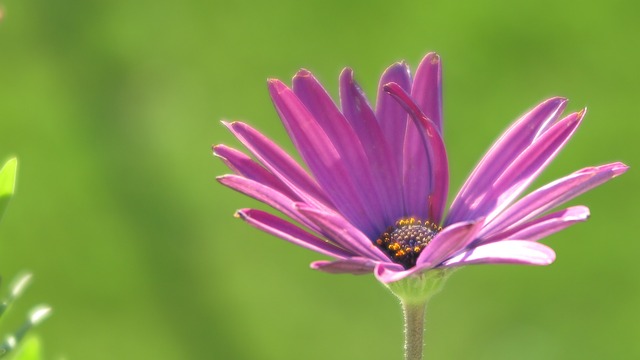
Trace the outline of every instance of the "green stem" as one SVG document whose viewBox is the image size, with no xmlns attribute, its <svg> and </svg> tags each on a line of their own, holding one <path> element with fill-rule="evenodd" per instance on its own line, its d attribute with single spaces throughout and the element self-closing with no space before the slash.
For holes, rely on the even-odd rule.
<svg viewBox="0 0 640 360">
<path fill-rule="evenodd" d="M 402 304 L 405 323 L 405 360 L 423 360 L 424 333 L 425 314 L 426 306 L 426 302 L 422 303 L 408 303 L 403 301 Z"/>
</svg>

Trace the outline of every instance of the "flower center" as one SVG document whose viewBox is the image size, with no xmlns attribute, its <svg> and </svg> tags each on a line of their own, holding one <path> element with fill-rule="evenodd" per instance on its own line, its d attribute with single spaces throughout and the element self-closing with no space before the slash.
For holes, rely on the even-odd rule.
<svg viewBox="0 0 640 360">
<path fill-rule="evenodd" d="M 404 218 L 397 221 L 394 226 L 389 227 L 384 231 L 374 243 L 391 258 L 396 263 L 400 264 L 406 269 L 413 268 L 420 253 L 442 228 L 428 220 L 423 221 L 412 218 Z"/>
</svg>

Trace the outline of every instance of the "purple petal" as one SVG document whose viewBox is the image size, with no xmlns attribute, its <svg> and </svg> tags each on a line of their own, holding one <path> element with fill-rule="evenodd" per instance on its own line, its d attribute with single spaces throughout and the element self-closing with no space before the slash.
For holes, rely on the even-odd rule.
<svg viewBox="0 0 640 360">
<path fill-rule="evenodd" d="M 235 173 L 242 176 L 263 184 L 274 189 L 295 200 L 300 200 L 286 185 L 275 176 L 244 153 L 230 147 L 223 145 L 217 145 L 213 147 L 214 155 L 218 157 Z"/>
<path fill-rule="evenodd" d="M 588 207 L 583 206 L 575 206 L 559 211 L 520 225 L 503 232 L 497 233 L 481 241 L 485 243 L 507 239 L 512 239 L 533 241 L 537 241 L 545 237 L 562 230 L 576 223 L 586 221 L 590 215 Z"/>
<path fill-rule="evenodd" d="M 366 235 L 340 216 L 312 208 L 304 204 L 296 204 L 300 213 L 313 222 L 321 229 L 323 234 L 340 246 L 353 253 L 373 260 L 382 261 L 389 261 L 388 257 L 376 247 Z"/>
<path fill-rule="evenodd" d="M 430 267 L 434 267 L 452 255 L 464 249 L 475 239 L 483 224 L 483 220 L 475 222 L 457 223 L 446 228 L 434 237 L 420 255 L 417 260 L 416 265 L 425 265 Z"/>
<path fill-rule="evenodd" d="M 379 281 L 386 284 L 400 280 L 408 276 L 422 272 L 430 268 L 428 265 L 416 266 L 406 270 L 401 266 L 397 264 L 393 263 L 378 263 L 374 270 L 374 274 Z"/>
<path fill-rule="evenodd" d="M 381 217 L 382 209 L 367 207 L 363 199 L 370 195 L 372 189 L 363 184 L 355 183 L 351 172 L 346 166 L 332 141 L 318 124 L 316 120 L 291 90 L 278 80 L 269 80 L 269 89 L 273 102 L 291 139 L 321 186 L 337 208 L 343 215 L 370 235 L 380 233 L 383 229 L 379 226 L 385 222 Z"/>
<path fill-rule="evenodd" d="M 251 225 L 265 232 L 285 240 L 294 244 L 325 255 L 340 259 L 353 256 L 353 254 L 315 236 L 284 220 L 263 211 L 254 209 L 241 209 L 236 212 L 237 216 Z"/>
<path fill-rule="evenodd" d="M 404 216 L 404 209 L 402 195 L 401 178 L 399 172 L 399 163 L 396 162 L 373 112 L 363 92 L 353 78 L 353 72 L 349 69 L 345 69 L 340 75 L 340 95 L 343 111 L 352 128 L 357 132 L 367 155 L 367 163 L 370 167 L 371 174 L 377 194 L 384 204 L 383 208 L 386 214 L 385 223 L 392 224 L 398 219 Z"/>
<path fill-rule="evenodd" d="M 384 85 L 391 82 L 396 83 L 408 93 L 411 89 L 411 80 L 408 67 L 405 62 L 398 62 L 386 69 L 380 79 L 376 103 L 376 117 L 380 125 L 381 130 L 386 137 L 391 153 L 395 158 L 395 162 L 399 173 L 402 168 L 403 161 L 404 143 L 405 134 L 408 121 L 407 114 L 403 107 L 388 94 L 384 89 Z"/>
<path fill-rule="evenodd" d="M 564 203 L 585 192 L 608 181 L 609 180 L 625 172 L 629 168 L 624 164 L 618 162 L 595 167 L 585 168 L 544 186 L 531 193 L 515 203 L 497 216 L 483 229 L 482 234 L 491 234 L 502 230 L 508 227 L 512 227 L 522 223 Z"/>
<path fill-rule="evenodd" d="M 312 222 L 306 219 L 303 215 L 299 214 L 297 210 L 294 206 L 295 202 L 290 198 L 275 190 L 255 181 L 236 175 L 225 175 L 217 178 L 220 183 L 230 188 L 255 199 L 268 205 L 288 216 L 296 221 L 301 223 L 307 226 L 318 233 L 320 229 Z"/>
<path fill-rule="evenodd" d="M 451 205 L 446 224 L 458 222 L 468 218 L 469 209 L 484 195 L 485 190 L 489 188 L 502 173 L 541 133 L 542 129 L 546 128 L 548 124 L 553 124 L 558 118 L 566 106 L 566 99 L 560 98 L 552 98 L 537 106 L 519 119 L 499 138 L 475 168 L 461 189 Z"/>
<path fill-rule="evenodd" d="M 439 55 L 435 53 L 429 53 L 423 59 L 417 68 L 411 92 L 411 97 L 426 116 L 429 119 L 433 122 L 440 135 L 442 135 L 443 126 L 443 117 L 442 113 L 443 109 L 442 100 L 442 67 Z"/>
<path fill-rule="evenodd" d="M 537 139 L 514 160 L 491 186 L 484 190 L 484 195 L 478 191 L 479 196 L 462 219 L 471 219 L 483 216 L 487 216 L 487 221 L 491 221 L 495 216 L 512 202 L 539 174 L 550 162 L 563 147 L 578 127 L 583 117 L 584 112 L 572 114 L 559 121 Z"/>
<path fill-rule="evenodd" d="M 302 167 L 295 162 L 285 151 L 259 132 L 248 125 L 240 122 L 235 122 L 229 123 L 223 122 L 242 144 L 268 169 L 284 183 L 303 200 L 308 203 L 313 204 L 319 207 L 332 208 L 331 202 L 327 198 L 324 192 Z"/>
<path fill-rule="evenodd" d="M 430 167 L 424 172 L 412 172 L 416 169 L 405 168 L 405 192 L 405 204 L 415 204 L 418 214 L 424 214 L 424 210 L 420 212 L 420 207 L 424 208 L 424 203 L 428 202 L 429 216 L 435 223 L 440 223 L 446 202 L 449 180 L 447 156 L 443 141 L 438 130 L 434 125 L 420 110 L 410 97 L 396 84 L 392 83 L 385 86 L 385 90 L 391 94 L 405 109 L 413 119 L 417 132 L 421 139 L 421 146 L 426 153 Z M 416 178 L 429 178 L 428 182 L 415 182 Z M 416 184 L 429 189 L 424 198 L 424 189 L 415 186 Z M 411 162 L 418 159 L 412 159 L 405 154 L 405 160 Z M 416 143 L 409 146 L 418 146 Z M 408 205 L 409 210 L 414 210 Z"/>
<path fill-rule="evenodd" d="M 552 249 L 540 243 L 536 242 L 521 240 L 504 240 L 479 246 L 456 256 L 444 262 L 444 267 L 454 267 L 472 264 L 513 264 L 536 265 L 550 265 L 555 259 L 555 254 Z"/>
<path fill-rule="evenodd" d="M 368 274 L 372 272 L 376 263 L 370 259 L 358 257 L 349 258 L 331 261 L 322 260 L 313 262 L 310 266 L 312 269 L 334 274 L 348 273 L 358 275 Z"/>
<path fill-rule="evenodd" d="M 383 204 L 388 204 L 388 199 L 383 199 L 379 189 L 383 187 L 375 181 L 386 174 L 371 171 L 376 165 L 367 153 L 369 144 L 366 138 L 367 132 L 361 132 L 361 128 L 355 126 L 353 121 L 348 122 L 347 119 L 351 113 L 347 113 L 347 118 L 340 112 L 328 94 L 322 86 L 308 70 L 300 70 L 293 79 L 293 91 L 298 98 L 310 113 L 313 120 L 305 117 L 292 120 L 297 122 L 304 121 L 309 122 L 314 121 L 327 137 L 338 153 L 341 161 L 349 172 L 354 184 L 358 184 L 358 188 L 362 190 L 360 200 L 366 209 L 377 209 L 377 213 L 372 214 L 372 220 L 376 223 L 388 223 L 396 219 L 382 218 L 385 208 Z M 305 124 L 304 127 L 317 126 L 314 124 Z M 373 118 L 373 125 L 378 128 L 377 124 Z M 312 130 L 311 134 L 319 130 Z M 292 107 L 296 105 L 288 105 Z"/>
</svg>

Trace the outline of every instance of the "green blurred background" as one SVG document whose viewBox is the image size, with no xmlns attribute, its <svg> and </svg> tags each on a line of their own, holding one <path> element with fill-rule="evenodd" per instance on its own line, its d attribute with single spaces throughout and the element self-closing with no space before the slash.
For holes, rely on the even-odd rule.
<svg viewBox="0 0 640 360">
<path fill-rule="evenodd" d="M 633 166 L 627 174 L 571 202 L 592 208 L 592 219 L 545 240 L 558 252 L 558 262 L 546 268 L 507 266 L 470 267 L 456 273 L 428 308 L 427 351 L 428 359 L 640 359 L 640 281 L 638 267 L 638 138 L 637 99 L 640 94 L 640 4 L 633 1 L 538 1 L 526 3 L 492 0 L 480 2 L 406 1 L 326 1 L 304 2 L 159 1 L 1 0 L 5 15 L 0 25 L 0 157 L 19 156 L 18 190 L 0 226 L 0 273 L 9 278 L 23 268 L 35 272 L 35 281 L 8 321 L 18 324 L 29 307 L 42 301 L 52 305 L 55 313 L 39 329 L 49 359 L 401 359 L 402 320 L 396 300 L 370 276 L 333 276 L 308 270 L 308 263 L 321 257 L 261 233 L 232 218 L 233 210 L 257 203 L 217 184 L 214 177 L 228 171 L 210 154 L 211 143 L 238 144 L 219 124 L 220 119 L 246 120 L 292 150 L 269 100 L 264 81 L 271 76 L 287 81 L 301 66 L 312 70 L 335 96 L 340 68 L 350 65 L 372 100 L 380 72 L 395 60 L 406 59 L 413 68 L 427 51 L 438 51 L 444 60 L 445 134 L 451 164 L 452 190 L 457 190 L 484 151 L 510 122 L 544 98 L 559 94 L 571 99 L 568 109 L 590 108 L 583 126 L 537 184 L 590 165 L 619 160 Z"/>
</svg>

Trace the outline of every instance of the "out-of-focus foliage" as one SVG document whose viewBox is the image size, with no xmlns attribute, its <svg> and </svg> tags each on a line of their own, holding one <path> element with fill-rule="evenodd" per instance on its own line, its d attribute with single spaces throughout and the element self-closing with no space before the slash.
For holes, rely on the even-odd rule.
<svg viewBox="0 0 640 360">
<path fill-rule="evenodd" d="M 10 199 L 14 192 L 17 169 L 17 158 L 12 158 L 4 164 L 0 171 L 0 220 L 4 212 Z"/>
<path fill-rule="evenodd" d="M 414 67 L 427 51 L 438 51 L 444 62 L 445 139 L 451 166 L 451 188 L 455 193 L 482 154 L 510 122 L 543 99 L 557 95 L 569 97 L 569 111 L 588 106 L 588 115 L 574 138 L 543 175 L 537 186 L 586 166 L 620 160 L 632 166 L 628 173 L 572 202 L 590 206 L 592 219 L 544 240 L 557 250 L 557 263 L 545 268 L 506 266 L 470 267 L 455 273 L 429 306 L 427 317 L 427 357 L 435 359 L 640 359 L 640 284 L 637 267 L 638 176 L 640 123 L 636 118 L 640 79 L 639 3 L 631 1 L 434 1 L 173 1 L 1 0 L 5 12 L 0 31 L 0 154 L 19 154 L 21 170 L 15 198 L 0 227 L 0 272 L 8 275 L 28 267 L 39 279 L 12 312 L 26 314 L 30 305 L 46 299 L 57 313 L 38 328 L 48 356 L 75 359 L 398 359 L 402 351 L 402 325 L 399 304 L 372 277 L 333 276 L 308 270 L 308 263 L 320 257 L 257 231 L 231 216 L 238 207 L 262 206 L 217 184 L 214 178 L 228 170 L 210 154 L 211 143 L 238 144 L 219 123 L 220 119 L 248 121 L 288 149 L 293 149 L 269 101 L 265 80 L 271 76 L 288 81 L 301 66 L 309 69 L 337 96 L 337 77 L 342 66 L 351 66 L 372 103 L 379 75 L 390 63 L 403 59 Z"/>
<path fill-rule="evenodd" d="M 50 312 L 49 306 L 38 306 L 32 310 L 28 317 L 16 331 L 3 334 L 4 338 L 0 344 L 0 358 L 7 356 L 14 360 L 29 359 L 40 360 L 40 347 L 37 338 L 33 337 L 23 343 L 23 339 L 32 328 L 46 318 Z M 16 181 L 17 167 L 17 158 L 12 158 L 5 163 L 0 170 L 0 218 L 14 193 Z M 15 277 L 9 286 L 7 293 L 0 302 L 0 316 L 1 320 L 5 320 L 10 309 L 14 303 L 22 294 L 31 281 L 32 275 L 28 273 L 22 273 Z"/>
<path fill-rule="evenodd" d="M 39 338 L 35 336 L 31 336 L 26 338 L 20 348 L 16 351 L 15 355 L 10 360 L 38 360 L 42 359 L 42 348 L 41 343 Z"/>
</svg>

